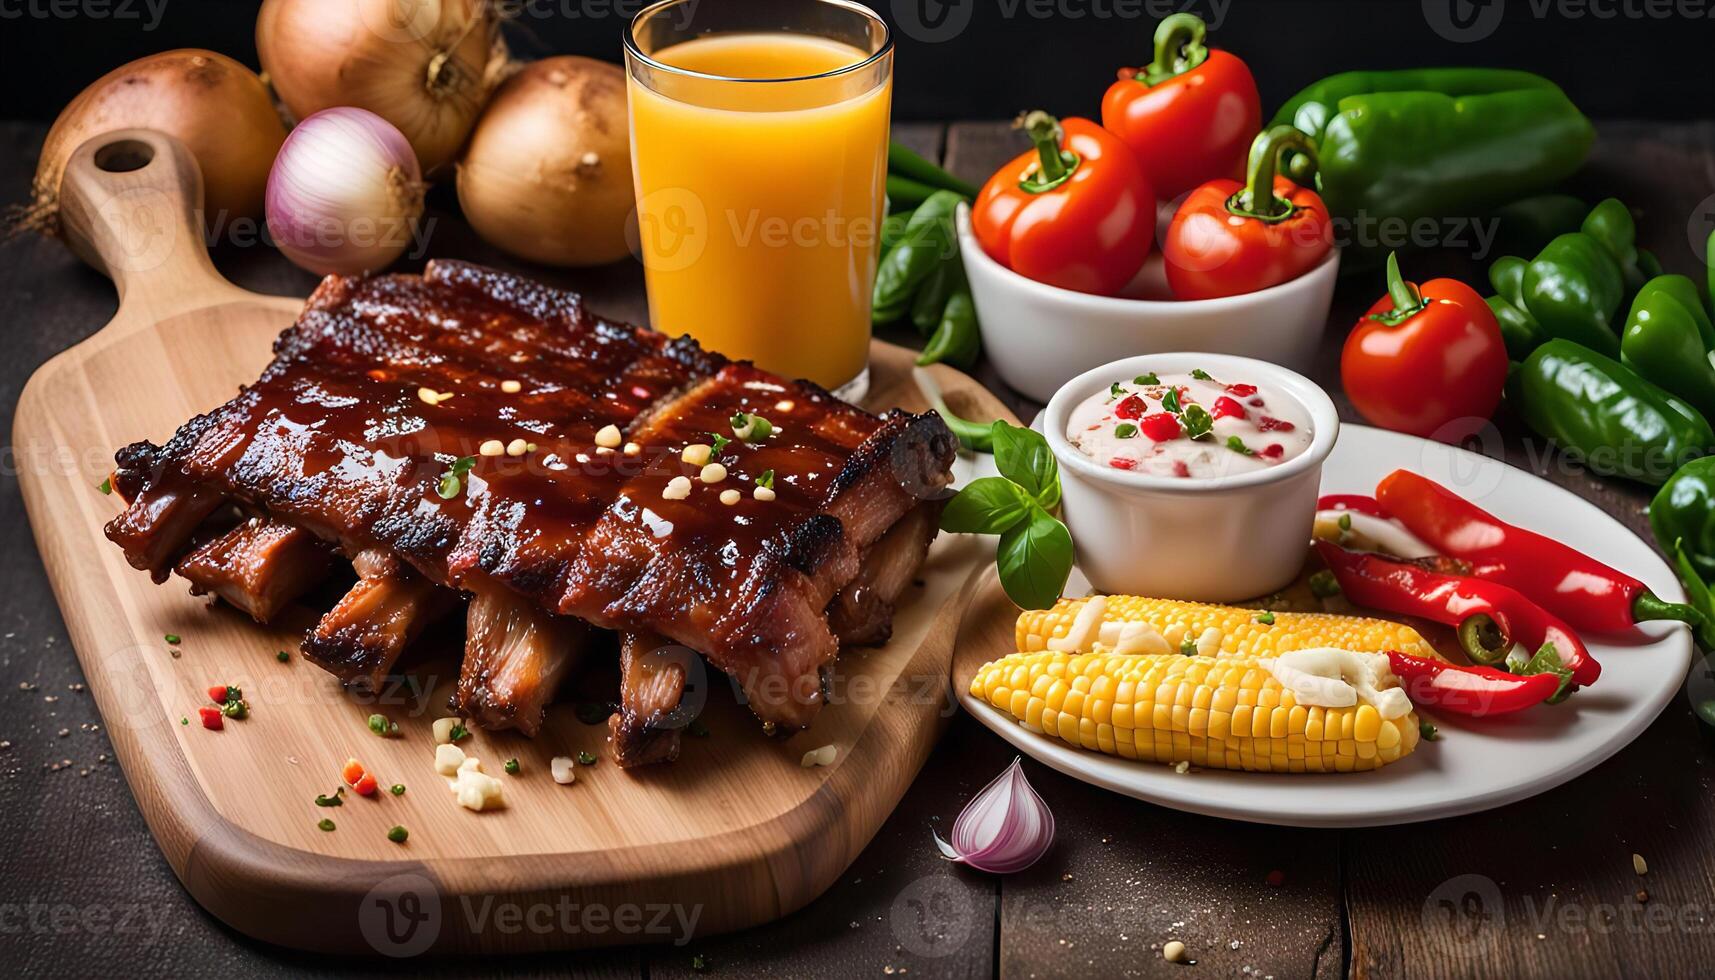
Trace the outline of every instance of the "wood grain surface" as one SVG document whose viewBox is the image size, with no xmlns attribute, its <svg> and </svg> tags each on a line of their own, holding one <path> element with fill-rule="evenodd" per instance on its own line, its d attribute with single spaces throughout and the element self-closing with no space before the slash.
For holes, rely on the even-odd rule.
<svg viewBox="0 0 1715 980">
<path fill-rule="evenodd" d="M 769 926 L 687 943 L 558 955 L 414 960 L 404 967 L 419 976 L 506 972 L 601 977 L 670 976 L 1187 977 L 1159 956 L 1162 942 L 1180 938 L 1198 953 L 1197 975 L 1289 977 L 1704 977 L 1715 958 L 1715 818 L 1710 752 L 1685 701 L 1677 702 L 1631 747 L 1579 780 L 1536 799 L 1485 814 L 1381 831 L 1276 830 L 1187 815 L 1105 793 L 1026 760 L 1026 774 L 1055 811 L 1060 835 L 1050 857 L 1025 873 L 1000 880 L 944 865 L 927 839 L 1011 759 L 1005 745 L 964 715 L 955 717 L 915 783 L 869 845 L 819 900 Z M 303 955 L 246 940 L 202 912 L 174 880 L 118 771 L 73 657 L 9 479 L 0 500 L 0 547 L 16 559 L 0 569 L 0 686 L 8 711 L 0 723 L 7 806 L 0 809 L 0 833 L 18 845 L 0 850 L 0 871 L 16 901 L 0 904 L 0 941 L 40 975 L 313 975 L 393 972 L 393 964 Z M 1715 190 L 1715 126 L 1600 121 L 1597 152 L 1575 186 L 1590 201 L 1615 194 L 1639 210 L 1641 238 L 1675 272 L 1695 271 L 1692 228 L 1708 232 L 1709 197 Z M 0 412 L 33 368 L 104 324 L 114 311 L 111 286 L 52 242 L 22 239 L 0 251 L 0 315 L 14 354 L 0 369 Z M 406 260 L 409 269 L 431 256 L 463 257 L 523 271 L 587 293 L 598 311 L 638 321 L 644 308 L 636 265 L 575 271 L 521 267 L 480 243 L 458 219 L 449 194 L 435 193 L 429 249 Z M 1503 414 L 1487 451 L 1570 488 L 1642 533 L 1647 491 L 1574 472 Z M 1002 123 L 957 123 L 950 127 L 901 127 L 906 141 L 975 181 L 1022 147 Z M 304 296 L 315 280 L 235 229 L 220 237 L 215 264 L 251 290 Z M 1382 292 L 1379 281 L 1343 280 L 1316 378 L 1338 396 L 1337 351 L 1348 325 Z M 44 127 L 0 125 L 0 183 L 10 200 L 23 198 Z M 1480 284 L 1489 256 L 1451 245 L 1410 257 L 1411 276 L 1460 275 Z M 1024 418 L 1041 407 L 1007 393 L 980 364 L 975 373 Z M 1647 858 L 1648 875 L 1633 873 L 1631 853 Z"/>
</svg>

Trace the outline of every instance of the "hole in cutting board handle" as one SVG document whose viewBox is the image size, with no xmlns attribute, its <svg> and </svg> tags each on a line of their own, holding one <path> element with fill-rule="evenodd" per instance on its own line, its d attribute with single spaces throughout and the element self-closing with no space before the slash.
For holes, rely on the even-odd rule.
<svg viewBox="0 0 1715 980">
<path fill-rule="evenodd" d="M 122 140 L 104 145 L 97 149 L 93 157 L 95 165 L 104 172 L 115 173 L 133 172 L 142 169 L 151 163 L 155 154 L 154 148 L 147 143 L 137 140 Z"/>
</svg>

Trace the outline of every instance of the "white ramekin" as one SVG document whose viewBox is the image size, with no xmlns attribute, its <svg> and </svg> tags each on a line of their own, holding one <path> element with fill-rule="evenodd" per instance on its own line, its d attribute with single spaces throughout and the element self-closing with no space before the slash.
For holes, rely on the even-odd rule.
<svg viewBox="0 0 1715 980">
<path fill-rule="evenodd" d="M 1304 372 L 1311 367 L 1327 324 L 1340 263 L 1337 249 L 1318 267 L 1295 280 L 1250 294 L 1198 301 L 1098 296 L 1068 290 L 1033 281 L 995 262 L 980 246 L 972 229 L 968 206 L 960 205 L 957 222 L 960 247 L 978 313 L 984 349 L 1003 381 L 1037 401 L 1047 401 L 1063 383 L 1091 368 L 1131 355 L 1187 350 L 1247 355 Z M 1164 268 L 1157 249 L 1131 290 L 1141 296 L 1167 296 Z"/>
<path fill-rule="evenodd" d="M 1323 465 L 1338 439 L 1340 422 L 1333 402 L 1317 384 L 1295 372 L 1265 361 L 1223 354 L 1178 352 L 1142 355 L 1119 360 L 1085 372 L 1064 385 L 1050 399 L 1043 417 L 1044 433 L 1062 473 L 1063 517 L 1073 537 L 1079 566 L 1098 592 L 1212 602 L 1232 602 L 1265 596 L 1290 584 L 1303 568 L 1311 536 Z M 1101 466 L 1069 443 L 1066 433 L 1068 416 L 1081 402 L 1117 381 L 1144 373 L 1186 373 L 1200 368 L 1225 381 L 1251 383 L 1302 406 L 1310 420 L 1312 443 L 1302 454 L 1265 470 L 1209 479 L 1158 477 Z"/>
</svg>

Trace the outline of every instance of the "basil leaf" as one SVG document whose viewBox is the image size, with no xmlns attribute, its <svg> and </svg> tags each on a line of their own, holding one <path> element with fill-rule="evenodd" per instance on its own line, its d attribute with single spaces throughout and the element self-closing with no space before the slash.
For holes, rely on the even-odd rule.
<svg viewBox="0 0 1715 980">
<path fill-rule="evenodd" d="M 1031 506 L 1029 518 L 1001 535 L 997 556 L 997 566 L 1003 589 L 1014 603 L 1025 609 L 1044 609 L 1052 607 L 1061 597 L 1072 567 L 1074 556 L 1072 539 L 1065 525 L 1038 506 Z"/>
<path fill-rule="evenodd" d="M 1545 673 L 1555 674 L 1559 679 L 1559 685 L 1554 695 L 1548 699 L 1548 703 L 1561 703 L 1569 693 L 1573 672 L 1563 666 L 1554 643 L 1545 643 L 1542 648 L 1523 665 L 1512 672 L 1522 676 L 1528 676 Z"/>
<path fill-rule="evenodd" d="M 1169 388 L 1164 395 L 1162 399 L 1162 406 L 1165 411 L 1175 414 L 1180 414 L 1182 410 L 1177 390 L 1173 388 Z"/>
<path fill-rule="evenodd" d="M 1186 436 L 1193 440 L 1204 438 L 1212 432 L 1213 419 L 1209 412 L 1200 405 L 1193 404 L 1185 407 L 1182 417 Z"/>
<path fill-rule="evenodd" d="M 1248 456 L 1255 455 L 1254 451 L 1245 445 L 1241 438 L 1235 435 L 1229 437 L 1226 444 L 1227 448 L 1235 452 Z"/>
<path fill-rule="evenodd" d="M 1001 477 L 986 477 L 975 481 L 963 488 L 947 505 L 941 518 L 941 529 L 955 533 L 1001 534 L 1024 521 L 1033 505 L 1032 500 L 1019 486 Z"/>
<path fill-rule="evenodd" d="M 1203 381 L 1212 381 L 1213 377 L 1201 369 L 1193 369 L 1190 373 L 1192 378 Z"/>
<path fill-rule="evenodd" d="M 1061 495 L 1058 467 L 1046 440 L 1042 435 L 1029 428 L 1012 426 L 1002 421 L 995 421 L 993 432 L 996 465 L 1001 475 L 1021 487 L 1047 510 L 1052 511 L 1058 507 Z"/>
<path fill-rule="evenodd" d="M 1136 377 L 1134 380 L 1134 384 L 1146 386 L 1152 386 L 1161 384 L 1158 376 L 1153 371 Z"/>
<path fill-rule="evenodd" d="M 1114 429 L 1114 437 L 1121 439 L 1128 439 L 1135 438 L 1138 434 L 1138 430 L 1137 426 L 1131 423 L 1121 423 Z"/>
</svg>

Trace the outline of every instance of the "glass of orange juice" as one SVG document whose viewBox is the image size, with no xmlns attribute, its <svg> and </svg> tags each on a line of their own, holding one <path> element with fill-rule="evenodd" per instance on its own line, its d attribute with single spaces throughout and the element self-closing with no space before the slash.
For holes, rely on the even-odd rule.
<svg viewBox="0 0 1715 980">
<path fill-rule="evenodd" d="M 887 27 L 871 10 L 849 0 L 748 0 L 720 3 L 665 0 L 638 13 L 625 42 L 640 253 L 645 266 L 651 321 L 661 332 L 691 334 L 706 347 L 790 377 L 808 379 L 856 401 L 867 387 L 871 297 L 885 194 L 893 47 Z"/>
</svg>

